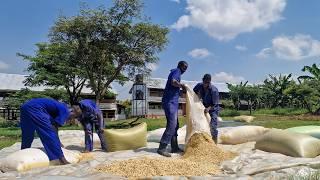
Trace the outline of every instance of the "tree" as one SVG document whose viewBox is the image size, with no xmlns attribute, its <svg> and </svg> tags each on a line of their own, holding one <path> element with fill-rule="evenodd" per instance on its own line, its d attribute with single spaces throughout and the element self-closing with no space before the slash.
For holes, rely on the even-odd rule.
<svg viewBox="0 0 320 180">
<path fill-rule="evenodd" d="M 34 98 L 52 98 L 52 99 L 65 101 L 68 99 L 66 91 L 62 89 L 44 89 L 46 90 L 39 92 L 29 90 L 31 89 L 26 88 L 19 91 L 18 91 L 6 98 L 4 104 L 9 107 L 12 108 L 19 108 L 21 104 L 25 103 L 26 101 L 31 99 Z"/>
<path fill-rule="evenodd" d="M 278 107 L 279 106 L 283 107 L 287 105 L 288 103 L 289 98 L 284 92 L 293 82 L 291 79 L 292 74 L 287 75 L 283 75 L 282 77 L 281 73 L 277 78 L 277 76 L 269 75 L 269 78 L 266 79 L 265 78 L 263 87 L 265 91 L 264 91 L 268 97 L 267 97 L 269 100 L 272 108 Z"/>
<path fill-rule="evenodd" d="M 67 42 L 71 41 L 77 43 L 76 54 L 79 66 L 85 71 L 85 77 L 89 80 L 89 85 L 95 93 L 97 103 L 101 99 L 102 95 L 107 91 L 113 81 L 123 83 L 131 78 L 137 73 L 149 73 L 148 64 L 158 62 L 157 53 L 163 50 L 167 42 L 168 29 L 151 23 L 145 20 L 141 22 L 141 16 L 142 4 L 140 0 L 115 0 L 113 6 L 108 9 L 101 7 L 96 9 L 83 8 L 78 16 L 68 17 L 63 16 L 59 17 L 52 29 L 51 36 L 54 42 Z"/>
<path fill-rule="evenodd" d="M 36 44 L 37 48 L 35 56 L 30 56 L 19 53 L 18 52 L 18 56 L 22 57 L 26 60 L 30 62 L 27 70 L 30 74 L 25 81 L 26 86 L 36 86 L 43 85 L 56 88 L 61 87 L 65 88 L 69 96 L 69 102 L 72 104 L 78 100 L 81 91 L 85 84 L 86 79 L 83 77 L 84 71 L 82 70 L 77 62 L 75 48 L 75 44 L 69 40 L 68 42 L 52 43 L 54 42 L 44 43 L 40 43 Z"/>
<path fill-rule="evenodd" d="M 246 83 L 240 82 L 240 84 L 239 85 L 235 85 L 227 83 L 228 87 L 230 91 L 230 96 L 233 102 L 235 107 L 236 107 L 238 111 L 239 110 L 241 102 L 239 101 L 244 99 L 245 92 L 245 88 L 247 85 L 248 81 L 244 82 Z"/>
<path fill-rule="evenodd" d="M 304 72 L 309 72 L 312 76 L 305 75 L 301 76 L 298 77 L 298 79 L 299 81 L 304 80 L 318 80 L 316 81 L 320 82 L 320 69 L 316 66 L 318 65 L 314 64 L 311 66 L 304 66 L 302 70 Z"/>
<path fill-rule="evenodd" d="M 150 69 L 148 68 L 148 64 L 158 62 L 157 54 L 163 50 L 168 41 L 167 39 L 168 29 L 159 25 L 154 25 L 142 18 L 141 12 L 143 5 L 140 0 L 115 0 L 113 6 L 108 9 L 102 7 L 95 9 L 82 8 L 80 14 L 76 16 L 70 17 L 60 16 L 53 27 L 50 35 L 54 43 L 59 43 L 73 42 L 77 45 L 76 50 L 76 57 L 78 65 L 85 71 L 85 77 L 89 80 L 89 85 L 95 93 L 97 103 L 101 99 L 102 95 L 107 91 L 113 81 L 117 81 L 121 84 L 133 77 L 137 73 L 150 73 Z"/>
<path fill-rule="evenodd" d="M 315 64 L 311 65 L 313 66 L 304 66 L 302 70 L 304 72 L 308 72 L 312 75 L 311 76 L 307 75 L 299 76 L 298 79 L 301 84 L 301 80 L 305 81 L 303 82 L 309 84 L 309 87 L 313 87 L 315 90 L 317 92 L 312 94 L 316 96 L 312 96 L 313 98 L 310 99 L 311 102 L 308 102 L 315 106 L 319 105 L 319 96 L 317 97 L 316 95 L 319 93 L 319 87 L 317 87 L 320 82 L 320 71 L 319 67 Z M 320 114 L 320 107 L 317 107 L 319 108 L 315 111 L 313 111 L 313 113 L 318 114 Z M 314 98 L 317 98 L 315 101 Z M 316 101 L 317 103 L 314 102 Z"/>
</svg>

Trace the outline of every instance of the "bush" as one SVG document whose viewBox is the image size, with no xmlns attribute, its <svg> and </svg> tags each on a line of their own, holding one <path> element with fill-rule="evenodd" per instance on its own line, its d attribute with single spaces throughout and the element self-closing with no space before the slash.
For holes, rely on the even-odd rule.
<svg viewBox="0 0 320 180">
<path fill-rule="evenodd" d="M 16 121 L 8 121 L 4 119 L 1 117 L 0 120 L 0 128 L 14 127 L 18 127 L 18 122 Z"/>
</svg>

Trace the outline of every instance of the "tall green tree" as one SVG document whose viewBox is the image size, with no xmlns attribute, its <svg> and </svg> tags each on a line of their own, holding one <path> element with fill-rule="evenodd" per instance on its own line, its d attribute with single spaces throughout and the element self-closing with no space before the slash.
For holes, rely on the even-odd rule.
<svg viewBox="0 0 320 180">
<path fill-rule="evenodd" d="M 320 101 L 319 103 L 320 96 L 316 96 L 319 94 L 320 94 L 319 86 L 320 82 L 320 69 L 316 64 L 312 64 L 312 66 L 304 66 L 302 70 L 304 72 L 309 72 L 310 74 L 311 75 L 307 75 L 299 76 L 298 78 L 299 82 L 303 81 L 302 84 L 308 84 L 308 87 L 312 88 L 314 90 L 309 97 L 309 103 L 311 107 L 319 107 L 314 111 L 312 112 L 315 114 L 320 114 Z M 309 108 L 309 112 L 311 108 Z"/>
<path fill-rule="evenodd" d="M 156 63 L 158 60 L 157 54 L 163 50 L 168 41 L 167 36 L 169 31 L 168 28 L 148 22 L 146 18 L 143 18 L 142 11 L 143 3 L 139 0 L 115 0 L 113 6 L 109 8 L 100 7 L 96 9 L 82 8 L 79 15 L 70 17 L 63 16 L 59 17 L 52 29 L 50 36 L 52 38 L 52 42 L 57 43 L 73 42 L 77 45 L 76 49 L 76 57 L 78 64 L 85 72 L 85 77 L 89 80 L 89 85 L 95 93 L 97 103 L 108 89 L 113 81 L 117 81 L 121 84 L 128 80 L 138 73 L 144 73 L 148 74 L 151 70 L 147 67 L 151 63 Z"/>
<path fill-rule="evenodd" d="M 40 43 L 36 44 L 37 48 L 35 55 L 31 56 L 18 53 L 18 56 L 29 62 L 27 70 L 30 74 L 25 81 L 26 86 L 38 86 L 42 85 L 57 88 L 64 87 L 69 96 L 69 101 L 71 104 L 78 101 L 80 93 L 83 88 L 85 84 L 86 78 L 84 78 L 84 72 L 77 62 L 76 55 L 75 46 L 73 42 L 67 41 L 69 42 L 52 43 L 54 42 L 44 43 Z"/>
<path fill-rule="evenodd" d="M 239 101 L 244 100 L 245 93 L 245 89 L 247 85 L 248 81 L 244 82 L 246 83 L 241 82 L 237 85 L 232 85 L 234 84 L 227 83 L 228 89 L 230 90 L 229 94 L 230 92 L 230 97 L 234 104 L 234 108 L 235 106 L 237 110 L 239 110 L 241 102 Z"/>
<path fill-rule="evenodd" d="M 304 72 L 308 72 L 312 75 L 310 76 L 311 75 L 307 75 L 299 76 L 298 79 L 299 81 L 304 80 L 315 80 L 319 82 L 320 82 L 320 71 L 319 67 L 315 64 L 311 65 L 313 66 L 304 66 L 302 70 Z"/>
<path fill-rule="evenodd" d="M 284 92 L 292 83 L 294 83 L 291 79 L 292 74 L 286 75 L 281 75 L 281 74 L 278 76 L 269 75 L 269 78 L 265 79 L 264 82 L 263 89 L 264 87 L 265 92 L 268 97 L 267 97 L 269 100 L 272 108 L 279 107 L 284 107 L 288 104 L 289 98 Z"/>
</svg>

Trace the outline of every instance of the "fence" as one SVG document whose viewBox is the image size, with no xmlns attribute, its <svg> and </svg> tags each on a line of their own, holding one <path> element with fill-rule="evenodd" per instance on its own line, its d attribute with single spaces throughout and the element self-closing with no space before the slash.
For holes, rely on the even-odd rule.
<svg viewBox="0 0 320 180">
<path fill-rule="evenodd" d="M 0 111 L 0 116 L 4 118 L 5 120 L 14 121 L 18 121 L 20 118 L 20 109 L 16 109 L 12 108 L 11 109 L 7 108 L 1 108 Z"/>
</svg>

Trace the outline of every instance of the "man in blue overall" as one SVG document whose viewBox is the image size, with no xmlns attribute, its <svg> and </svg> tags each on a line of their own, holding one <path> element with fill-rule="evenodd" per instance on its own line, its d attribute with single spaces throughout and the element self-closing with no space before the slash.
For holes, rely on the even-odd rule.
<svg viewBox="0 0 320 180">
<path fill-rule="evenodd" d="M 50 161 L 55 160 L 59 160 L 60 164 L 69 164 L 65 158 L 61 148 L 61 143 L 59 139 L 58 132 L 58 127 L 62 126 L 70 116 L 70 114 L 67 105 L 59 102 L 55 100 L 47 98 L 36 98 L 28 101 L 21 106 L 21 111 L 20 124 L 22 132 L 22 140 L 21 149 L 30 148 L 34 138 L 34 132 L 36 131 L 43 145 L 48 156 Z"/>
<path fill-rule="evenodd" d="M 79 120 L 83 127 L 85 132 L 85 151 L 83 152 L 89 152 L 93 151 L 93 128 L 95 128 L 95 130 L 99 137 L 101 145 L 102 150 L 106 151 L 108 149 L 107 148 L 104 135 L 104 122 L 101 110 L 100 109 L 93 100 L 85 99 L 83 100 L 82 100 L 74 106 L 73 107 L 73 108 L 77 115 Z"/>
<path fill-rule="evenodd" d="M 217 120 L 219 112 L 219 94 L 218 90 L 215 86 L 211 84 L 211 75 L 209 74 L 205 74 L 203 78 L 203 82 L 196 85 L 193 90 L 199 97 L 202 101 L 202 102 L 205 107 L 204 113 L 209 113 L 211 117 L 210 126 L 211 134 L 213 139 L 216 144 L 217 142 L 218 133 L 217 126 Z"/>
<path fill-rule="evenodd" d="M 158 154 L 168 157 L 171 157 L 171 154 L 166 151 L 167 144 L 168 145 L 171 141 L 171 151 L 172 153 L 176 153 L 183 152 L 183 150 L 179 148 L 178 144 L 177 137 L 178 136 L 177 131 L 179 127 L 178 116 L 178 108 L 179 104 L 178 102 L 181 88 L 185 89 L 185 85 L 180 83 L 181 79 L 181 75 L 186 71 L 188 66 L 187 62 L 181 60 L 178 64 L 177 68 L 171 70 L 165 87 L 163 96 L 162 101 L 162 106 L 165 112 L 166 120 L 167 118 L 167 123 L 166 128 L 162 136 L 159 147 L 157 151 Z"/>
</svg>

